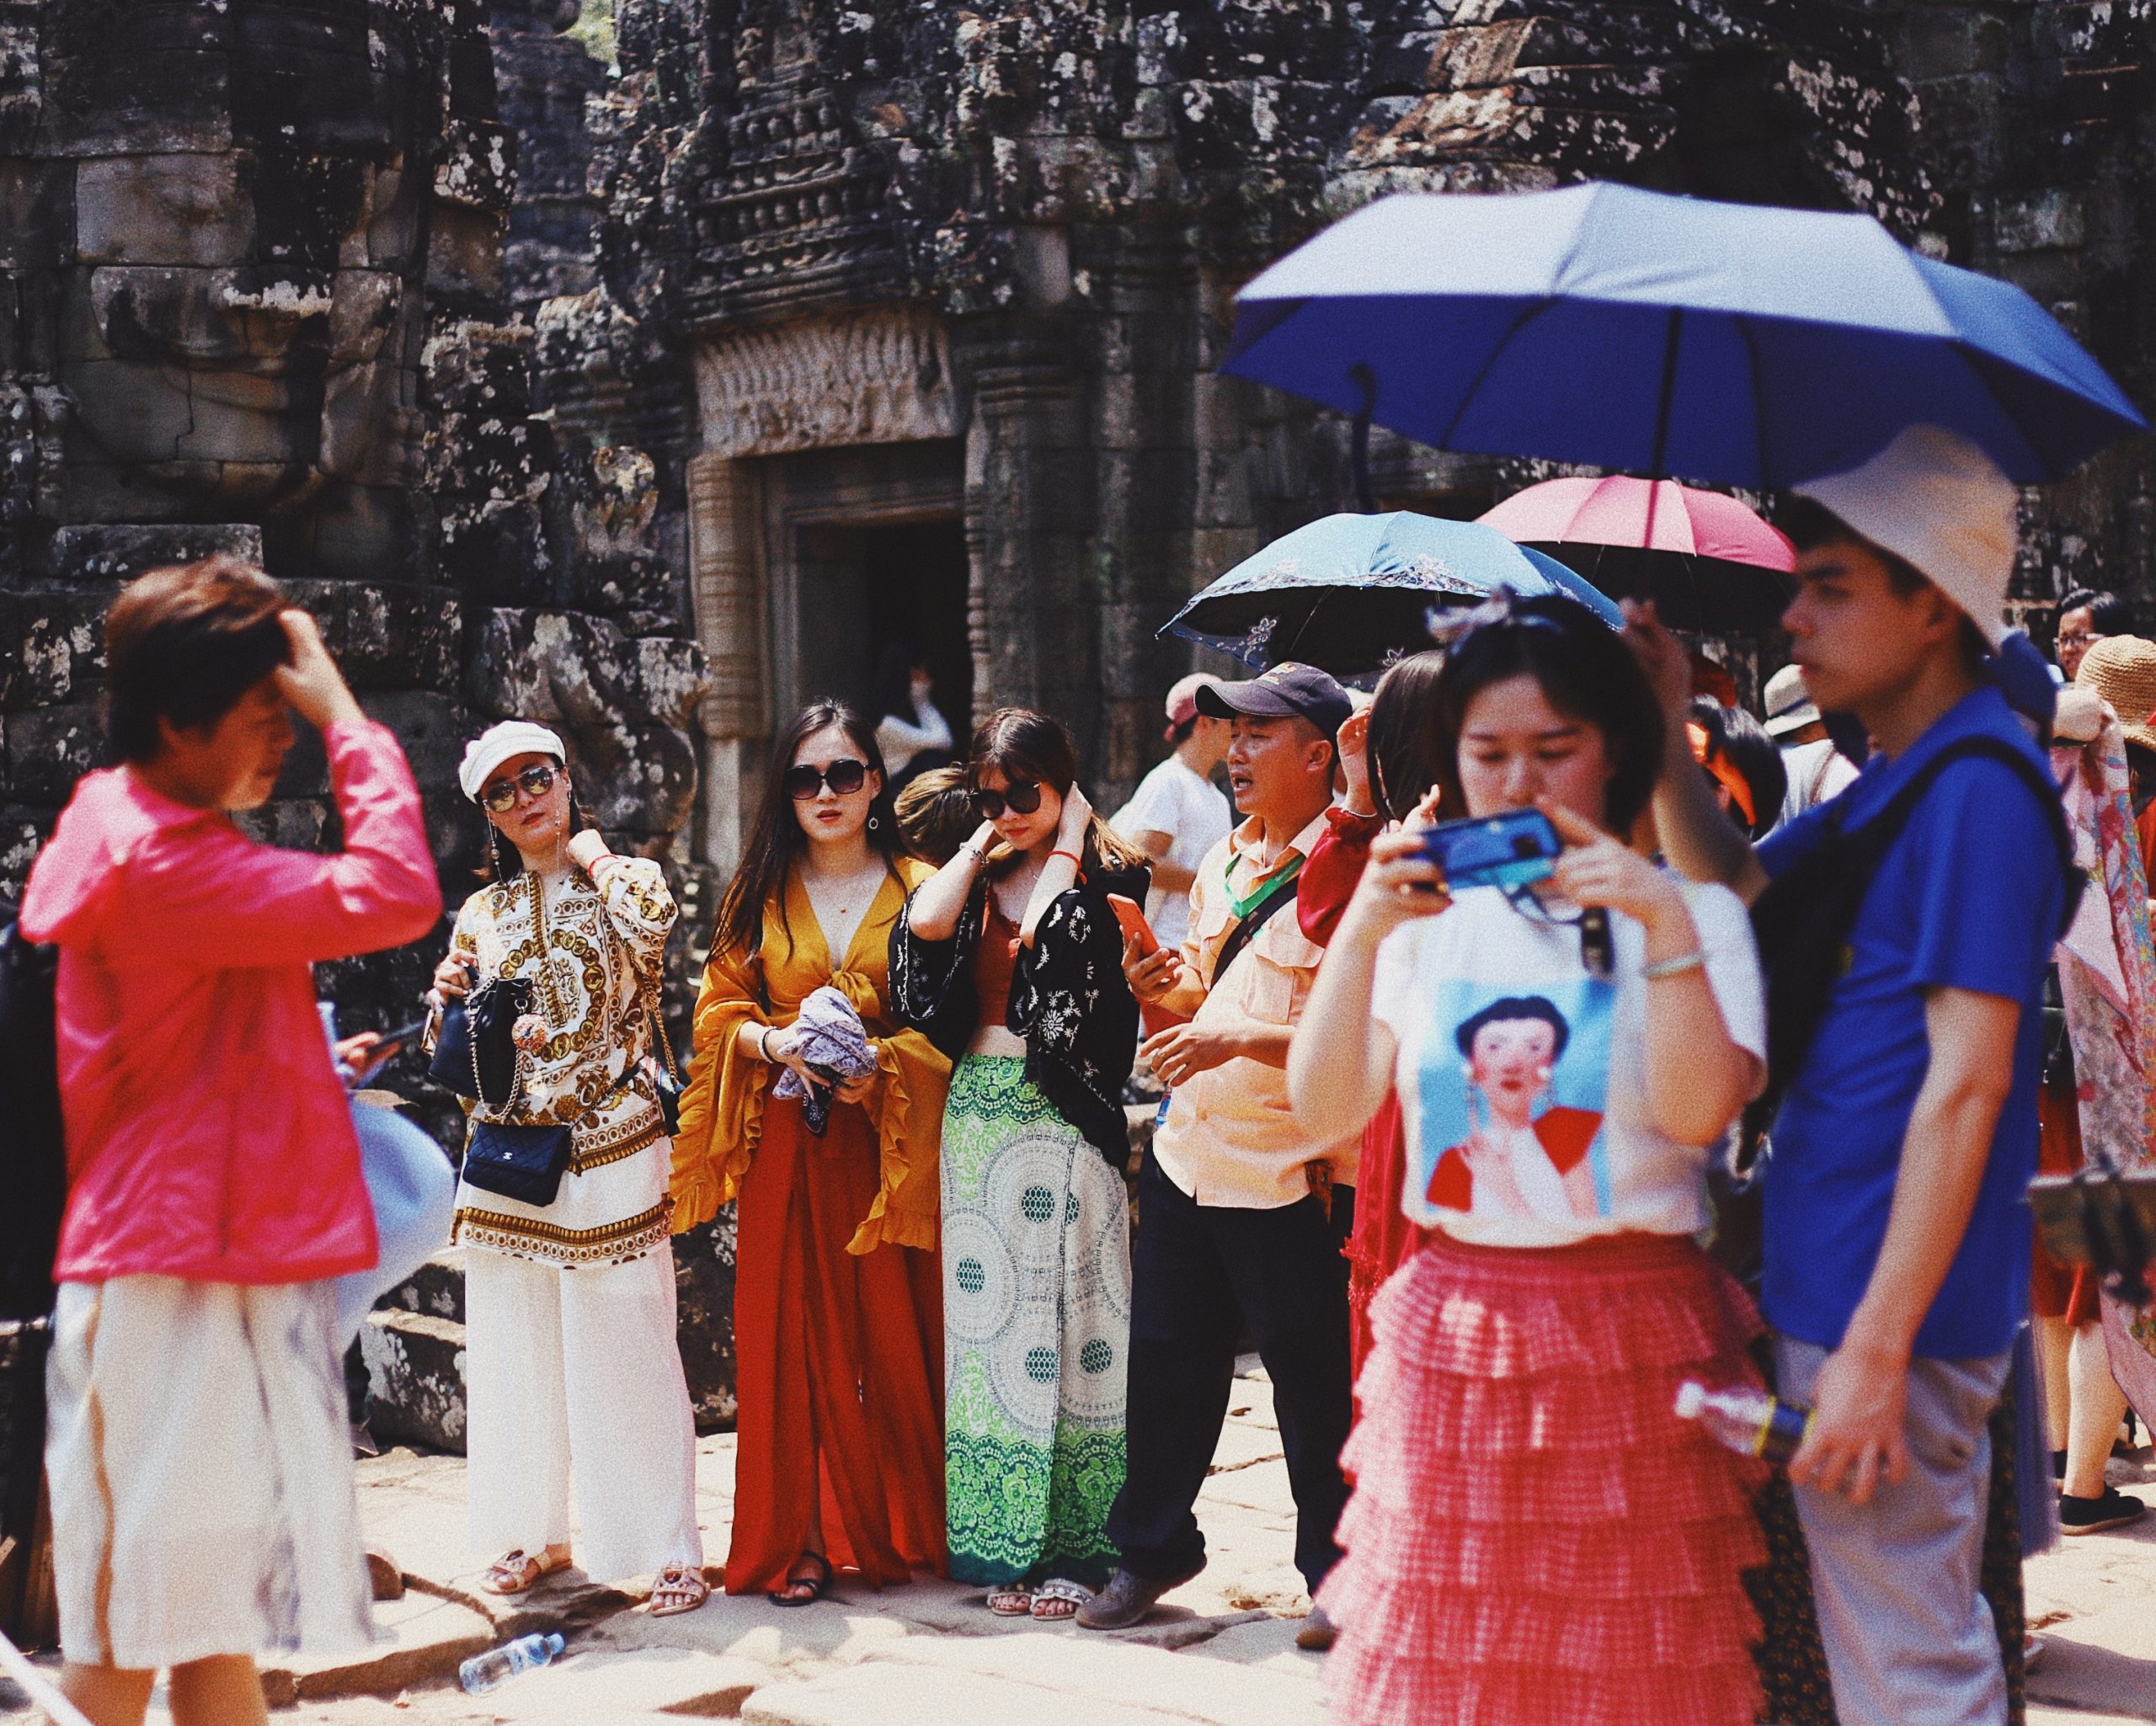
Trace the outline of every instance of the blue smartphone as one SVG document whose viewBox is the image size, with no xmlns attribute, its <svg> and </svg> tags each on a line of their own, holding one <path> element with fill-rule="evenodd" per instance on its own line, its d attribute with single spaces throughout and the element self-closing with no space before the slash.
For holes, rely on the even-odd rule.
<svg viewBox="0 0 2156 1726">
<path fill-rule="evenodd" d="M 1439 867 L 1449 889 L 1490 885 L 1509 890 L 1542 881 L 1550 876 L 1562 846 L 1552 823 L 1538 809 L 1524 809 L 1487 818 L 1468 818 L 1441 823 L 1423 832 L 1421 851 Z"/>
</svg>

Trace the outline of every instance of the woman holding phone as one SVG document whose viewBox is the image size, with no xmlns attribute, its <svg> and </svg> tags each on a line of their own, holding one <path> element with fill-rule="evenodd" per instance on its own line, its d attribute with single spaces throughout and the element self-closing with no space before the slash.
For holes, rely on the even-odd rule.
<svg viewBox="0 0 2156 1726">
<path fill-rule="evenodd" d="M 1068 1620 L 1114 1569 L 1105 1520 L 1123 1477 L 1129 1281 L 1128 1207 L 1121 1173 L 1129 1154 L 1120 1090 L 1134 1061 L 1139 1014 L 1121 970 L 1122 935 L 1108 895 L 1143 902 L 1149 875 L 1141 855 L 1099 821 L 1076 782 L 1075 748 L 1057 721 L 1023 708 L 994 712 L 974 735 L 968 771 L 980 827 L 952 860 L 913 893 L 893 940 L 891 978 L 899 1012 L 958 1057 L 943 1127 L 942 1195 L 947 1398 L 946 1499 L 952 1577 L 990 1586 L 989 1608 L 998 1615 Z"/>
<path fill-rule="evenodd" d="M 570 1495 L 574 1482 L 587 1572 L 601 1581 L 653 1574 L 649 1611 L 656 1616 L 693 1611 L 708 1598 L 695 1498 L 693 1417 L 677 1345 L 667 1187 L 670 1147 L 652 1068 L 660 966 L 677 910 L 658 862 L 615 854 L 578 807 L 560 737 L 535 723 L 505 720 L 467 745 L 458 783 L 489 822 L 493 881 L 467 898 L 435 984 L 440 997 L 455 999 L 488 978 L 528 981 L 531 1006 L 515 1024 L 518 1088 L 502 1108 L 472 1105 L 473 1121 L 570 1129 L 568 1162 L 552 1203 L 528 1203 L 479 1185 L 468 1156 L 457 1195 L 451 1239 L 466 1249 L 469 1518 L 474 1544 L 498 1553 L 480 1585 L 494 1594 L 518 1595 L 570 1562 Z"/>
<path fill-rule="evenodd" d="M 894 1013 L 888 968 L 891 936 L 908 892 L 929 877 L 929 867 L 904 855 L 874 730 L 851 707 L 823 702 L 803 710 L 780 739 L 742 865 L 723 898 L 696 1016 L 695 1052 L 674 1157 L 675 1228 L 706 1223 L 728 1199 L 738 1201 L 734 1318 L 739 1444 L 728 1592 L 766 1592 L 776 1605 L 798 1608 L 821 1598 L 840 1566 L 875 1585 L 905 1582 L 912 1568 L 942 1569 L 942 1340 L 937 1159 L 949 1059 Z M 809 1060 L 811 1019 L 831 1022 L 861 1040 L 860 1073 L 835 1084 Z"/>
<path fill-rule="evenodd" d="M 1532 886 L 1447 887 L 1423 847 L 1421 823 L 1380 837 L 1334 935 L 1288 1065 L 1295 1113 L 1319 1138 L 1355 1130 L 1396 1087 L 1404 1111 L 1405 1212 L 1432 1235 L 1373 1303 L 1374 1350 L 1361 1378 L 1362 1420 L 1343 1458 L 1357 1484 L 1340 1529 L 1347 1553 L 1321 1594 L 1339 1635 L 1327 1673 L 1337 1717 L 1356 1726 L 1449 1719 L 1560 1720 L 1573 1726 L 1746 1726 L 1758 1717 L 1757 1621 L 1742 1575 L 1764 1556 L 1747 1486 L 1754 1468 L 1672 1411 L 1679 1382 L 1757 1383 L 1746 1350 L 1758 1323 L 1743 1293 L 1694 1244 L 1707 1221 L 1706 1157 L 1764 1079 L 1763 990 L 1746 913 L 1733 894 L 1665 872 L 1618 841 L 1650 796 L 1662 759 L 1660 708 L 1622 639 L 1573 600 L 1493 601 L 1453 642 L 1431 696 L 1444 809 L 1476 819 L 1539 809 L 1565 844 L 1550 876 Z M 1593 910 L 1607 918 L 1607 954 L 1590 954 Z M 1602 1486 L 1581 1493 L 1582 1458 Z"/>
</svg>

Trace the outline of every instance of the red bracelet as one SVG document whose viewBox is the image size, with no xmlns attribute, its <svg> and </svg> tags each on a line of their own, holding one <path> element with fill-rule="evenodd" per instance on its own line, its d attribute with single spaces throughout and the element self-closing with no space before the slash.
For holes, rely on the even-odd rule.
<svg viewBox="0 0 2156 1726">
<path fill-rule="evenodd" d="M 1064 849 L 1057 849 L 1049 853 L 1049 860 L 1060 856 L 1070 858 L 1075 866 L 1082 868 L 1082 860 L 1077 854 Z"/>
</svg>

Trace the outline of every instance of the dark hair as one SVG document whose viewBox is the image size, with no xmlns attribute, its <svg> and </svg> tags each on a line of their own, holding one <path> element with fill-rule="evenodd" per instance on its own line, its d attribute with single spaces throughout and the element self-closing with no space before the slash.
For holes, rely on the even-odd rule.
<svg viewBox="0 0 2156 1726">
<path fill-rule="evenodd" d="M 972 812 L 966 769 L 954 765 L 931 768 L 913 777 L 898 793 L 894 800 L 895 818 L 903 843 L 914 855 L 939 868 L 953 857 L 979 823 Z"/>
<path fill-rule="evenodd" d="M 259 568 L 227 553 L 195 562 L 148 571 L 122 591 L 106 614 L 104 631 L 107 670 L 103 706 L 104 729 L 112 748 L 122 760 L 138 762 L 152 759 L 163 746 L 159 720 L 184 731 L 214 727 L 259 682 L 290 659 L 290 642 L 280 617 L 290 603 L 277 583 Z"/>
<path fill-rule="evenodd" d="M 2059 602 L 2057 615 L 2062 617 L 2068 612 L 2085 609 L 2090 612 L 2091 629 L 2099 635 L 2132 634 L 2135 626 L 2128 605 L 2110 591 L 2076 589 L 2068 593 Z"/>
<path fill-rule="evenodd" d="M 1753 839 L 1762 839 L 1777 825 L 1788 787 L 1787 769 L 1780 748 L 1753 715 L 1742 708 L 1725 706 L 1707 696 L 1694 697 L 1689 717 L 1707 732 L 1710 751 L 1726 757 L 1744 780 L 1751 796 L 1754 818 L 1746 832 Z"/>
<path fill-rule="evenodd" d="M 1077 778 L 1076 751 L 1069 732 L 1058 720 L 1033 710 L 1011 706 L 992 711 L 976 730 L 971 741 L 966 781 L 969 791 L 979 787 L 983 770 L 994 767 L 1009 780 L 1026 780 L 1049 785 L 1061 796 L 1067 796 Z M 1102 868 L 1126 869 L 1146 866 L 1146 855 L 1115 834 L 1096 812 L 1082 850 L 1081 868 L 1088 871 Z"/>
<path fill-rule="evenodd" d="M 807 706 L 786 729 L 775 745 L 760 806 L 737 872 L 720 898 L 712 945 L 751 956 L 760 949 L 765 905 L 776 894 L 790 948 L 793 940 L 782 892 L 787 871 L 808 844 L 782 782 L 802 744 L 817 732 L 835 726 L 842 729 L 883 784 L 870 805 L 867 842 L 889 862 L 899 849 L 900 840 L 883 757 L 872 726 L 851 705 L 826 699 Z"/>
<path fill-rule="evenodd" d="M 1907 560 L 1871 541 L 1816 500 L 1799 496 L 1786 500 L 1776 514 L 1775 525 L 1788 536 L 1800 553 L 1838 540 L 1859 545 L 1881 561 L 1893 593 L 1905 600 L 1935 583 Z M 1980 669 L 1992 650 L 1980 629 L 1971 617 L 1950 599 L 1960 615 L 1959 647 L 1966 668 L 1973 672 Z"/>
<path fill-rule="evenodd" d="M 1428 649 L 1404 658 L 1388 669 L 1375 688 L 1365 743 L 1366 764 L 1377 812 L 1403 822 L 1440 775 L 1441 741 L 1437 728 L 1436 690 L 1446 661 L 1441 653 Z"/>
<path fill-rule="evenodd" d="M 909 724 L 915 723 L 917 716 L 912 696 L 912 674 L 921 658 L 911 642 L 902 639 L 888 642 L 880 652 L 869 685 L 867 712 L 873 724 L 894 716 Z"/>
<path fill-rule="evenodd" d="M 1524 1020 L 1539 1020 L 1551 1026 L 1556 1039 L 1553 1059 L 1561 1058 L 1569 1041 L 1570 1028 L 1560 1009 L 1545 997 L 1538 996 L 1508 997 L 1490 1003 L 1460 1025 L 1455 1032 L 1455 1041 L 1461 1055 L 1471 1057 L 1473 1042 L 1481 1030 L 1493 1023 Z"/>
<path fill-rule="evenodd" d="M 1492 685 L 1523 674 L 1533 677 L 1553 707 L 1601 732 L 1614 769 L 1607 790 L 1604 825 L 1621 836 L 1628 832 L 1651 798 L 1661 767 L 1665 727 L 1659 703 L 1630 650 L 1619 635 L 1581 603 L 1566 595 L 1545 595 L 1515 600 L 1508 618 L 1473 629 L 1450 648 L 1434 692 L 1437 780 L 1444 791 L 1441 807 L 1455 818 L 1469 813 L 1459 775 L 1458 756 L 1465 717 L 1475 697 Z"/>
<path fill-rule="evenodd" d="M 1171 749 L 1178 748 L 1194 733 L 1200 716 L 1193 711 L 1188 717 L 1171 726 L 1166 732 L 1166 739 Z"/>
</svg>

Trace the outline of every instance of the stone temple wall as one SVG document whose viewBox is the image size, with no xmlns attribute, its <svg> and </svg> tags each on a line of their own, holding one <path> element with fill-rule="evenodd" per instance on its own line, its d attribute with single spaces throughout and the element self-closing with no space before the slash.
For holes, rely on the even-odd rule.
<svg viewBox="0 0 2156 1726">
<path fill-rule="evenodd" d="M 621 75 L 597 109 L 593 175 L 605 192 L 599 270 L 648 370 L 696 378 L 695 433 L 686 445 L 692 600 L 716 679 L 704 706 L 706 855 L 727 858 L 771 726 L 804 691 L 798 605 L 814 575 L 779 541 L 793 473 L 848 450 L 958 452 L 969 574 L 973 704 L 1032 701 L 1074 723 L 1098 791 L 1112 797 L 1153 758 L 1157 690 L 1187 659 L 1151 633 L 1182 597 L 1268 537 L 1349 500 L 1340 424 L 1280 396 L 1214 376 L 1238 285 L 1328 219 L 1393 189 L 1496 190 L 1604 177 L 1712 196 L 1872 212 L 1910 244 L 2019 280 L 2062 316 L 2142 399 L 2149 399 L 2149 5 L 2036 0 L 621 0 Z M 2148 542 L 2148 450 L 2130 447 L 2030 500 L 2020 595 L 2035 605 L 2076 581 L 2108 581 L 2156 615 Z M 1385 501 L 1470 514 L 1539 470 L 1435 453 L 1380 437 L 1373 465 Z"/>
<path fill-rule="evenodd" d="M 563 732 L 584 803 L 617 845 L 667 860 L 686 903 L 708 908 L 707 879 L 682 840 L 697 790 L 691 717 L 708 680 L 682 580 L 680 461 L 636 442 L 639 420 L 664 439 L 668 417 L 622 386 L 607 344 L 538 327 L 539 308 L 596 295 L 583 107 L 606 75 L 560 28 L 576 5 L 487 5 L 483 0 L 0 0 L 0 893 L 13 895 L 78 775 L 99 760 L 100 615 L 124 583 L 143 569 L 226 548 L 259 560 L 314 612 L 366 709 L 396 730 L 417 773 L 450 909 L 472 888 L 485 828 L 454 782 L 463 741 L 497 717 L 536 717 Z M 708 1235 L 683 1241 L 684 1337 L 707 1420 L 731 1411 L 725 1244 Z M 407 1021 L 448 935 L 318 970 L 347 1031 Z M 334 839 L 320 743 L 306 738 L 252 828 L 290 845 Z M 457 1116 L 407 1055 L 383 1075 L 447 1137 Z M 676 1032 L 685 1033 L 688 936 L 675 942 Z M 594 301 L 568 323 L 608 333 L 616 322 Z"/>
</svg>

